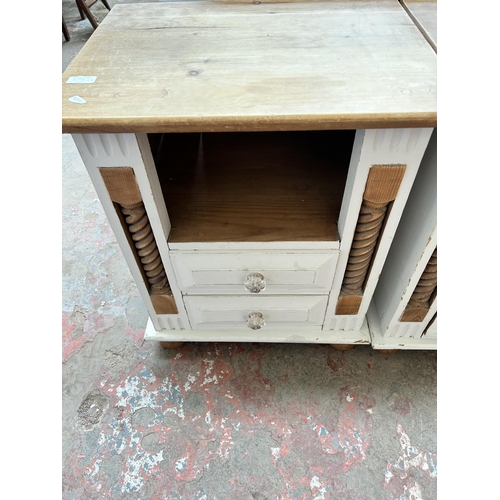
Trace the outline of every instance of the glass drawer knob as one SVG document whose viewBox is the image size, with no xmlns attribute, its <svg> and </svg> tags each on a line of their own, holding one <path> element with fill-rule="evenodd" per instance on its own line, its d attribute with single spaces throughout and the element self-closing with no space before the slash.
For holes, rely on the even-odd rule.
<svg viewBox="0 0 500 500">
<path fill-rule="evenodd" d="M 266 289 L 266 282 L 263 275 L 259 273 L 252 273 L 247 275 L 244 285 L 245 288 L 252 293 L 258 293 Z"/>
<path fill-rule="evenodd" d="M 262 313 L 258 312 L 253 312 L 249 314 L 247 322 L 248 327 L 254 330 L 259 329 L 261 329 L 264 325 L 265 327 L 265 321 Z"/>
</svg>

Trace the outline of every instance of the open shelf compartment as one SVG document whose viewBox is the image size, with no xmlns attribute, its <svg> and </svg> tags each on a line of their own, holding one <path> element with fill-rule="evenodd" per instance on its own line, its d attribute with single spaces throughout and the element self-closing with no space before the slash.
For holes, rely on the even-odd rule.
<svg viewBox="0 0 500 500">
<path fill-rule="evenodd" d="M 172 228 L 169 237 L 169 243 L 254 242 L 335 242 L 339 240 L 337 224 L 349 166 L 355 130 L 336 131 L 207 133 L 188 133 L 150 134 L 149 139 Z"/>
</svg>

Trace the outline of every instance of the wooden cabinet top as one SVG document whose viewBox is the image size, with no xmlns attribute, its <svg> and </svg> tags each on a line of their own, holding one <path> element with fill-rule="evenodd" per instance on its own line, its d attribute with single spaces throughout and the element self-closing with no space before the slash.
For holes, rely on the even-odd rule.
<svg viewBox="0 0 500 500">
<path fill-rule="evenodd" d="M 437 50 L 437 0 L 401 0 L 401 3 L 415 22 L 434 49 Z"/>
<path fill-rule="evenodd" d="M 411 127 L 434 127 L 437 120 L 436 54 L 397 0 L 261 1 L 218 1 L 119 4 L 114 7 L 65 71 L 62 78 L 62 114 L 63 132 L 119 132 L 256 131 Z"/>
</svg>

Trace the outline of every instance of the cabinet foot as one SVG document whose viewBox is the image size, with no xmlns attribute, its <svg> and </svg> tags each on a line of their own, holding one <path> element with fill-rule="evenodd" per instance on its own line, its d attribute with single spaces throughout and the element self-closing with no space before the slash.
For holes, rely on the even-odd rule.
<svg viewBox="0 0 500 500">
<path fill-rule="evenodd" d="M 354 348 L 356 346 L 353 344 L 330 344 L 335 350 L 344 351 L 349 350 Z"/>
<path fill-rule="evenodd" d="M 174 349 L 179 347 L 183 345 L 185 343 L 183 342 L 176 342 L 160 341 L 160 346 L 164 349 Z"/>
<path fill-rule="evenodd" d="M 378 352 L 385 354 L 394 354 L 399 350 L 397 349 L 378 349 Z"/>
</svg>

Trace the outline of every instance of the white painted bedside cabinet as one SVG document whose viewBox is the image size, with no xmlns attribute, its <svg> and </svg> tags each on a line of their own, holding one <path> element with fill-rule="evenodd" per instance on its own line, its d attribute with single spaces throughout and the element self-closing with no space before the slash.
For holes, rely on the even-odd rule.
<svg viewBox="0 0 500 500">
<path fill-rule="evenodd" d="M 116 5 L 63 74 L 63 132 L 72 134 L 149 313 L 146 337 L 172 346 L 185 341 L 238 341 L 327 343 L 340 347 L 371 343 L 366 314 L 393 238 L 436 121 L 436 55 L 397 0 L 343 1 L 309 1 L 214 1 Z"/>
</svg>

